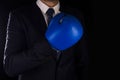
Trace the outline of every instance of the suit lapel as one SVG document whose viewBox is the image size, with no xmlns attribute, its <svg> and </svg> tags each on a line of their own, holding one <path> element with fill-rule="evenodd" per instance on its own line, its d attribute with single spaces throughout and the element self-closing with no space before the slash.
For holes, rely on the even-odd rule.
<svg viewBox="0 0 120 80">
<path fill-rule="evenodd" d="M 29 18 L 31 21 L 33 25 L 38 33 L 44 35 L 47 28 L 47 25 L 45 21 L 44 16 L 43 16 L 41 11 L 38 6 L 34 3 L 33 4 L 31 7 L 31 11 L 30 12 L 32 13 L 28 13 L 29 17 Z"/>
</svg>

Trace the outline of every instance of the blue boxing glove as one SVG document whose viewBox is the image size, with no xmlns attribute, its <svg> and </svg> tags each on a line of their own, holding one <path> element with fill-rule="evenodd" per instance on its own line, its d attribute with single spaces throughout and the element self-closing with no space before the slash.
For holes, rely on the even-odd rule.
<svg viewBox="0 0 120 80">
<path fill-rule="evenodd" d="M 60 13 L 58 14 L 53 18 L 48 26 L 48 28 L 45 34 L 45 36 L 48 41 L 51 45 L 51 46 L 57 50 L 63 50 L 67 49 L 71 47 L 78 42 L 81 38 L 83 34 L 83 27 L 79 20 L 75 17 L 71 15 L 64 13 Z"/>
</svg>

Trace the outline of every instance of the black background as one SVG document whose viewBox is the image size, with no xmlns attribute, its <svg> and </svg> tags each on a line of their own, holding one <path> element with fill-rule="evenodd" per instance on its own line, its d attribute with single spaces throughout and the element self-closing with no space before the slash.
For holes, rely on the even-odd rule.
<svg viewBox="0 0 120 80">
<path fill-rule="evenodd" d="M 80 9 L 83 11 L 85 19 L 85 23 L 88 30 L 90 42 L 90 52 L 91 50 L 90 55 L 90 61 L 91 59 L 90 63 L 91 61 L 90 68 L 90 78 L 93 79 L 96 77 L 94 76 L 98 76 L 94 73 L 97 71 L 94 71 L 94 68 L 96 68 L 96 50 L 97 50 L 95 46 L 96 42 L 96 37 L 95 39 L 96 35 L 95 37 L 96 31 L 95 33 L 96 29 L 96 12 L 97 14 L 96 9 L 97 9 L 96 6 L 96 1 L 94 0 L 61 0 L 61 2 L 65 3 L 67 5 L 71 6 L 75 8 Z M 10 10 L 11 10 L 26 4 L 31 3 L 36 0 L 0 0 L 0 6 L 1 4 L 5 7 Z"/>
</svg>

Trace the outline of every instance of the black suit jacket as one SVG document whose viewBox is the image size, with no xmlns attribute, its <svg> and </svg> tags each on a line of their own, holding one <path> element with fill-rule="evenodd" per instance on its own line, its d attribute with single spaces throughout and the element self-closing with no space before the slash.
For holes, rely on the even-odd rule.
<svg viewBox="0 0 120 80">
<path fill-rule="evenodd" d="M 36 4 L 34 3 L 32 4 L 31 4 L 15 10 L 11 13 L 10 21 L 8 21 L 9 25 L 7 31 L 7 43 L 5 51 L 5 55 L 4 66 L 6 73 L 10 76 L 14 76 L 19 75 L 19 79 L 22 80 L 88 80 L 88 52 L 86 40 L 87 40 L 87 36 L 86 33 L 88 32 L 84 31 L 83 37 L 79 41 L 77 44 L 66 50 L 60 52 L 62 53 L 59 60 L 56 60 L 56 56 L 57 52 L 54 50 L 52 48 L 48 42 L 45 38 L 45 32 L 47 28 L 44 18 L 40 10 Z M 71 14 L 79 18 L 79 19 L 83 24 L 83 17 L 80 12 L 79 14 L 76 10 L 63 7 L 61 7 L 60 11 L 65 12 Z M 85 30 L 85 26 L 84 29 Z"/>
</svg>

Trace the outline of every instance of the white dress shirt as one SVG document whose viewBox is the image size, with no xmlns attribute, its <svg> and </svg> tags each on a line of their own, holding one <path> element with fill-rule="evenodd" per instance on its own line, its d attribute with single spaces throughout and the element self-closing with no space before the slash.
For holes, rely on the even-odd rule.
<svg viewBox="0 0 120 80">
<path fill-rule="evenodd" d="M 37 0 L 36 3 L 37 5 L 40 9 L 43 15 L 46 22 L 46 24 L 48 24 L 47 19 L 46 11 L 50 8 L 52 7 L 49 7 L 40 0 Z M 60 13 L 60 9 L 59 11 L 60 7 L 60 2 L 58 2 L 58 4 L 51 8 L 53 8 L 55 12 L 53 15 L 53 18 L 56 14 Z"/>
</svg>

